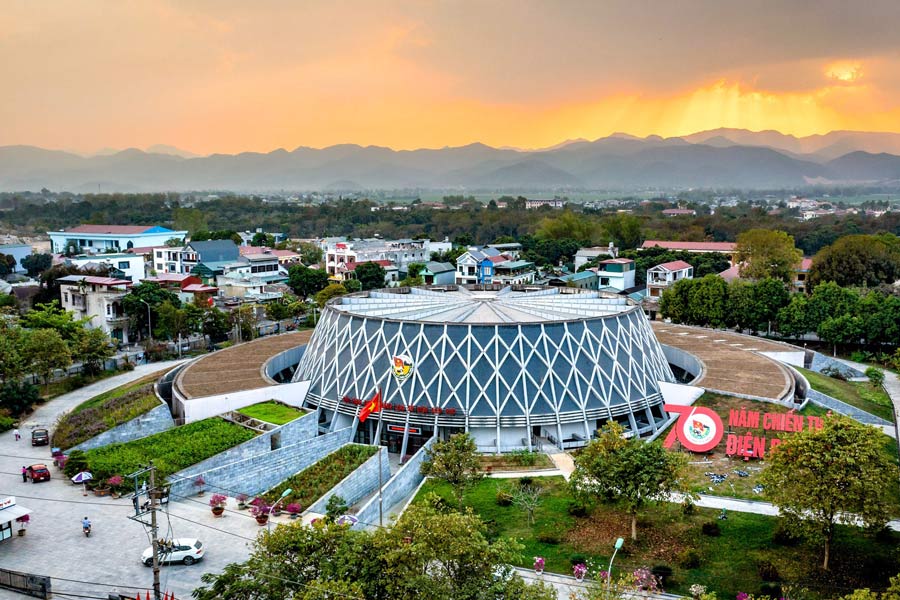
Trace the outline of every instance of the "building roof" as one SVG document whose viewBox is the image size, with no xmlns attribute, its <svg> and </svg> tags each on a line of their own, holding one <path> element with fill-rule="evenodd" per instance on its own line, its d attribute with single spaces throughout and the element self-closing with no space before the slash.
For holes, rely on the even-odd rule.
<svg viewBox="0 0 900 600">
<path fill-rule="evenodd" d="M 197 279 L 196 275 L 177 273 L 158 273 L 156 276 L 142 279 L 141 281 L 159 283 L 181 283 L 188 279 Z"/>
<path fill-rule="evenodd" d="M 622 258 L 610 258 L 612 259 L 607 259 L 599 262 L 598 264 L 630 264 L 634 263 L 634 259 Z"/>
<path fill-rule="evenodd" d="M 533 265 L 533 263 L 529 261 L 520 260 L 518 261 L 506 261 L 496 265 L 497 268 L 510 269 L 516 269 L 528 267 Z"/>
<path fill-rule="evenodd" d="M 455 267 L 449 263 L 436 262 L 430 261 L 425 264 L 425 270 L 433 274 L 436 274 L 446 272 L 455 271 Z"/>
<path fill-rule="evenodd" d="M 717 274 L 723 279 L 728 282 L 738 279 L 740 279 L 740 265 L 737 264 L 730 267 L 724 271 Z"/>
<path fill-rule="evenodd" d="M 184 292 L 192 293 L 196 293 L 217 292 L 218 288 L 214 286 L 210 286 L 202 284 L 190 284 L 183 288 Z"/>
<path fill-rule="evenodd" d="M 695 215 L 697 211 L 690 209 L 664 209 L 661 213 L 668 215 Z"/>
<path fill-rule="evenodd" d="M 736 244 L 732 242 L 696 242 L 674 241 L 646 240 L 640 248 L 645 249 L 656 247 L 673 250 L 681 250 L 707 252 L 734 252 Z"/>
<path fill-rule="evenodd" d="M 681 260 L 672 261 L 660 264 L 653 267 L 650 270 L 660 269 L 672 272 L 689 268 L 693 266 L 686 262 Z"/>
<path fill-rule="evenodd" d="M 362 264 L 369 263 L 375 263 L 387 269 L 394 266 L 391 260 L 377 260 L 375 261 L 349 262 L 344 264 L 343 267 L 344 271 L 349 272 L 355 271 L 358 266 Z"/>
<path fill-rule="evenodd" d="M 108 286 L 118 285 L 121 286 L 131 286 L 132 282 L 127 280 L 107 277 L 88 276 L 80 275 L 71 275 L 59 278 L 58 277 L 57 282 L 71 284 L 79 284 L 83 283 L 95 285 Z"/>
<path fill-rule="evenodd" d="M 804 272 L 809 271 L 812 265 L 812 258 L 802 258 L 800 266 L 798 270 Z"/>
<path fill-rule="evenodd" d="M 64 231 L 68 233 L 103 234 L 123 235 L 149 233 L 177 233 L 167 228 L 158 226 L 136 225 L 111 225 L 83 224 L 78 226 Z"/>
<path fill-rule="evenodd" d="M 125 250 L 125 253 L 132 254 L 153 254 L 154 249 L 165 248 L 169 248 L 166 246 L 148 246 L 144 247 L 135 247 Z"/>
<path fill-rule="evenodd" d="M 488 260 L 496 265 L 497 264 L 503 263 L 508 261 L 510 259 L 506 256 L 504 255 L 500 255 L 498 256 L 491 256 L 487 257 Z"/>
<path fill-rule="evenodd" d="M 191 242 L 186 246 L 194 250 L 199 256 L 199 261 L 207 263 L 211 262 L 234 261 L 240 257 L 239 247 L 230 239 L 228 240 L 214 240 Z"/>
</svg>

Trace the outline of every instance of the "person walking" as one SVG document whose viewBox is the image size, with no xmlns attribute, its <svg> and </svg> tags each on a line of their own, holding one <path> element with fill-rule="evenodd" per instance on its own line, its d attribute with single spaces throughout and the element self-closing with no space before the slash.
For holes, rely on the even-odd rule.
<svg viewBox="0 0 900 600">
<path fill-rule="evenodd" d="M 21 437 L 18 428 L 16 428 L 15 427 L 14 432 L 15 441 L 19 441 Z"/>
<path fill-rule="evenodd" d="M 27 468 L 24 466 L 23 466 L 21 471 L 22 477 L 23 482 L 27 482 L 27 478 L 28 472 Z"/>
</svg>

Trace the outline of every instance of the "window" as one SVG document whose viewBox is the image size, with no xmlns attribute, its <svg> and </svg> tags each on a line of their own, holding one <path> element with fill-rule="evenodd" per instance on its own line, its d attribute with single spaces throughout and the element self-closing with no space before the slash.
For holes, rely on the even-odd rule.
<svg viewBox="0 0 900 600">
<path fill-rule="evenodd" d="M 608 286 L 610 282 L 610 278 L 608 277 L 601 277 L 600 282 L 601 286 Z"/>
<path fill-rule="evenodd" d="M 119 261 L 117 267 L 121 270 L 129 269 L 130 267 L 130 262 L 128 261 Z"/>
<path fill-rule="evenodd" d="M 69 301 L 69 297 L 68 292 L 64 292 L 63 297 L 64 295 L 64 302 L 68 303 Z"/>
</svg>

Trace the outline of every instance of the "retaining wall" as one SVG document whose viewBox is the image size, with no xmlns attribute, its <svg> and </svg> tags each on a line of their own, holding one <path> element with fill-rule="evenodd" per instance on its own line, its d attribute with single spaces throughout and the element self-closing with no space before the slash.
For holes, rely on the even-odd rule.
<svg viewBox="0 0 900 600">
<path fill-rule="evenodd" d="M 381 487 L 382 514 L 387 514 L 393 506 L 401 502 L 414 491 L 424 478 L 420 471 L 421 466 L 425 459 L 426 451 L 434 442 L 435 438 L 432 438 L 421 448 Z M 375 495 L 358 511 L 356 515 L 360 522 L 353 527 L 362 529 L 378 523 L 379 513 L 379 496 Z"/>
<path fill-rule="evenodd" d="M 832 357 L 822 354 L 819 352 L 814 352 L 810 370 L 817 372 L 821 372 L 826 369 L 834 369 L 843 374 L 845 378 L 864 378 L 866 374 Z"/>
<path fill-rule="evenodd" d="M 67 454 L 73 450 L 88 450 L 116 443 L 124 443 L 152 435 L 169 429 L 175 426 L 174 421 L 167 405 L 161 404 L 146 413 L 95 436 L 65 451 Z"/>
<path fill-rule="evenodd" d="M 378 469 L 380 464 L 381 472 L 381 483 L 389 481 L 391 477 L 388 453 L 386 447 L 379 447 L 379 451 L 310 506 L 306 511 L 319 514 L 325 514 L 328 501 L 333 496 L 337 495 L 343 498 L 348 506 L 352 506 L 367 496 L 378 490 L 379 480 Z"/>
<path fill-rule="evenodd" d="M 892 426 L 893 424 L 885 420 L 832 397 L 810 388 L 807 394 L 807 398 L 812 402 L 865 424 L 879 426 Z"/>
<path fill-rule="evenodd" d="M 204 468 L 190 467 L 171 476 L 171 494 L 176 497 L 193 495 L 197 491 L 193 483 L 197 476 L 204 476 L 206 490 L 232 496 L 241 493 L 253 496 L 268 490 L 351 441 L 352 432 L 349 427 L 341 430 L 295 443 L 278 449 L 256 454 L 239 460 L 228 460 L 216 457 L 205 462 Z"/>
<path fill-rule="evenodd" d="M 254 404 L 270 400 L 276 400 L 298 408 L 302 406 L 309 388 L 310 381 L 299 382 L 268 386 L 264 387 L 184 400 L 179 400 L 177 394 L 175 401 L 177 405 L 175 411 L 183 415 L 184 422 L 188 423 L 242 408 Z"/>
</svg>

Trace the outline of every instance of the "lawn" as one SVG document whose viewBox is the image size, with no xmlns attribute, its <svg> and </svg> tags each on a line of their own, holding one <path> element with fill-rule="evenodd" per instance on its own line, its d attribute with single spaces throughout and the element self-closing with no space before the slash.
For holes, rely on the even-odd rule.
<svg viewBox="0 0 900 600">
<path fill-rule="evenodd" d="M 271 505 L 278 499 L 285 489 L 291 488 L 292 492 L 283 500 L 281 506 L 286 506 L 293 503 L 299 504 L 303 511 L 307 508 L 375 454 L 378 449 L 373 446 L 350 444 L 335 451 L 270 490 L 263 496 L 267 503 Z"/>
<path fill-rule="evenodd" d="M 568 510 L 574 502 L 562 477 L 534 478 L 544 486 L 544 500 L 535 514 L 535 526 L 528 526 L 524 511 L 514 506 L 501 506 L 496 503 L 497 491 L 516 484 L 517 480 L 484 479 L 464 496 L 465 502 L 487 523 L 489 534 L 514 538 L 525 546 L 516 564 L 530 569 L 535 556 L 545 557 L 547 571 L 570 574 L 573 561 L 585 560 L 596 569 L 606 569 L 616 537 L 626 538 L 625 546 L 616 557 L 614 571 L 664 565 L 673 568 L 673 577 L 666 585 L 666 591 L 685 594 L 692 583 L 701 583 L 724 599 L 740 592 L 759 593 L 762 589 L 759 564 L 764 560 L 772 563 L 786 586 L 805 587 L 813 591 L 811 598 L 833 597 L 834 591 L 866 586 L 884 589 L 888 577 L 900 571 L 897 555 L 900 538 L 895 534 L 871 536 L 856 528 L 839 527 L 834 549 L 832 573 L 823 574 L 817 566 L 821 559 L 819 547 L 810 545 L 777 545 L 772 538 L 779 519 L 758 515 L 730 512 L 726 521 L 715 520 L 719 511 L 699 509 L 686 517 L 678 504 L 665 504 L 647 509 L 640 517 L 637 543 L 630 540 L 628 515 L 615 506 L 601 504 L 593 508 L 587 516 L 575 517 Z M 415 498 L 420 502 L 427 493 L 434 492 L 454 504 L 451 488 L 442 482 L 428 479 Z M 718 524 L 722 535 L 715 537 L 702 534 L 702 524 L 711 522 Z M 699 565 L 688 568 L 685 561 L 695 555 Z"/>
<path fill-rule="evenodd" d="M 215 417 L 195 422 L 123 444 L 115 444 L 86 451 L 88 467 L 95 480 L 106 479 L 113 475 L 126 475 L 144 467 L 152 460 L 157 469 L 157 477 L 161 480 L 181 470 L 255 437 L 251 430 Z"/>
<path fill-rule="evenodd" d="M 876 388 L 865 382 L 850 382 L 826 376 L 820 373 L 798 368 L 797 370 L 804 375 L 814 390 L 826 394 L 862 410 L 891 422 L 894 420 L 893 406 L 889 396 L 882 388 Z"/>
<path fill-rule="evenodd" d="M 255 419 L 276 425 L 283 425 L 304 415 L 306 411 L 275 401 L 267 401 L 238 409 L 236 412 Z"/>
</svg>

